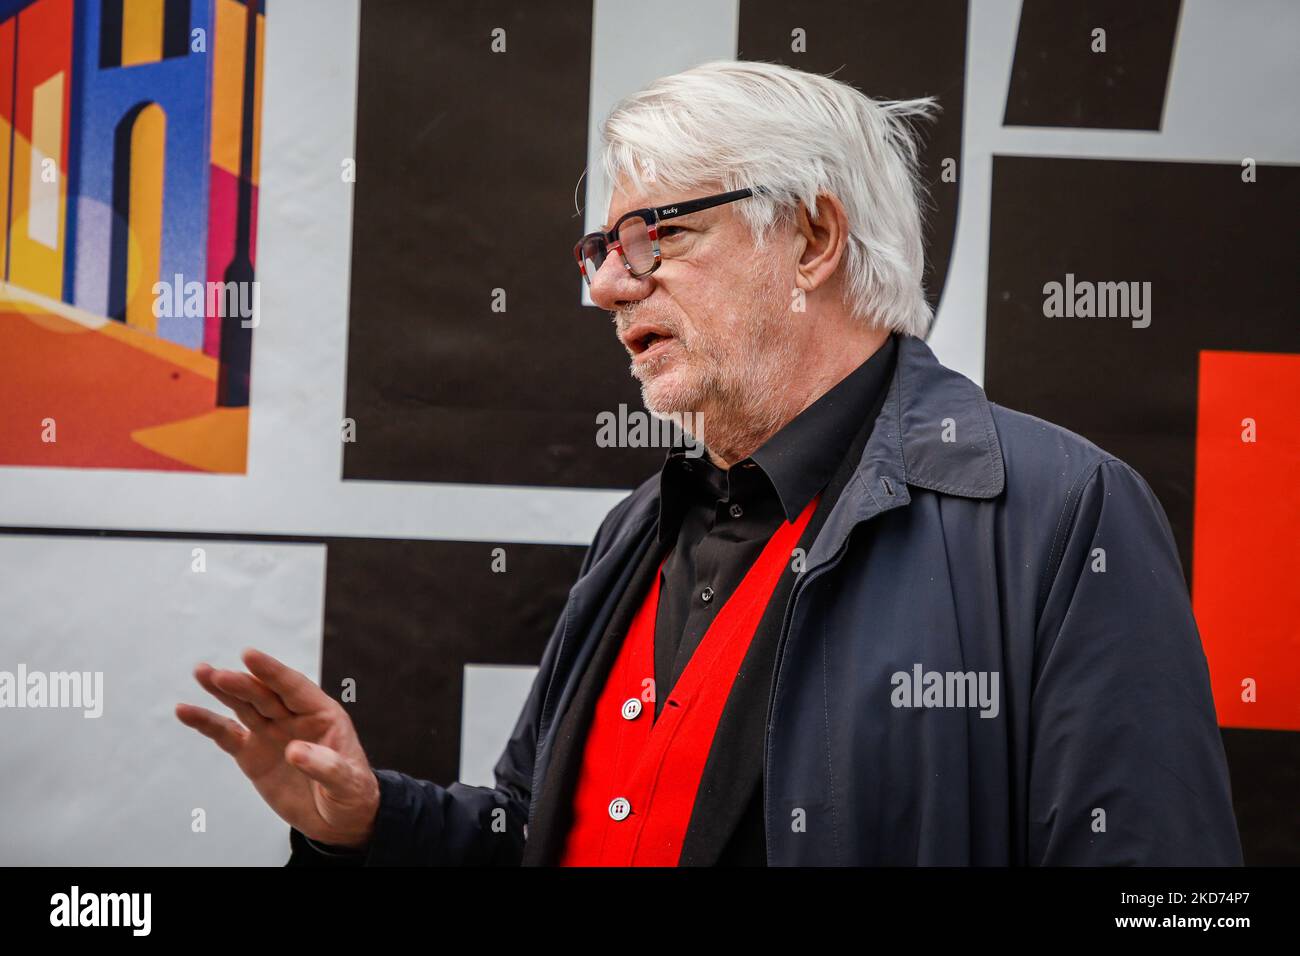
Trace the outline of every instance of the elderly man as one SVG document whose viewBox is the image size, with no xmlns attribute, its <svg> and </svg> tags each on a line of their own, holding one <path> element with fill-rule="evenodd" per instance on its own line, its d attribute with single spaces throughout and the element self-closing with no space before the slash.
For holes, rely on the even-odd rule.
<svg viewBox="0 0 1300 956">
<path fill-rule="evenodd" d="M 702 425 L 707 458 L 671 451 L 662 468 L 609 513 L 594 538 L 490 787 L 435 784 L 369 765 L 344 708 L 304 676 L 251 649 L 243 656 L 249 672 L 198 668 L 196 678 L 243 722 L 182 704 L 178 717 L 219 742 L 291 828 L 292 864 L 835 865 L 1241 864 L 1241 852 L 1205 660 L 1167 520 L 1148 486 L 1132 468 L 1072 432 L 990 403 L 978 385 L 939 364 L 922 339 L 932 318 L 922 287 L 923 243 L 912 118 L 926 115 L 930 101 L 876 102 L 838 81 L 765 63 L 719 62 L 665 78 L 619 104 L 604 124 L 603 167 L 613 188 L 605 224 L 574 250 L 594 303 L 610 312 L 652 415 Z"/>
</svg>

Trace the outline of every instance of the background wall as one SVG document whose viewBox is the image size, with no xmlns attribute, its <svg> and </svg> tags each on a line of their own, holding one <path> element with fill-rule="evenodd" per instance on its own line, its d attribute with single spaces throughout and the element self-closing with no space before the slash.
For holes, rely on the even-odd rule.
<svg viewBox="0 0 1300 956">
<path fill-rule="evenodd" d="M 1300 73 L 1291 42 L 1300 30 L 1300 8 L 1281 0 L 1053 4 L 1043 0 L 890 4 L 733 0 L 535 4 L 401 0 L 270 0 L 263 27 L 255 260 L 260 290 L 243 472 L 119 465 L 96 455 L 94 429 L 71 429 L 59 442 L 78 467 L 9 456 L 46 414 L 33 389 L 52 378 L 102 407 L 139 399 L 141 389 L 77 363 L 79 331 L 38 353 L 9 349 L 0 443 L 0 619 L 0 669 L 103 671 L 105 714 L 0 709 L 0 863 L 282 863 L 288 828 L 264 807 L 225 755 L 172 717 L 174 701 L 208 702 L 188 673 L 199 659 L 232 667 L 242 646 L 256 645 L 317 677 L 331 694 L 355 679 L 354 719 L 374 763 L 441 781 L 487 782 L 590 537 L 608 509 L 658 466 L 662 450 L 597 447 L 596 414 L 641 404 L 605 314 L 586 303 L 570 251 L 576 236 L 600 221 L 599 184 L 584 177 L 598 120 L 618 98 L 658 76 L 716 57 L 773 60 L 847 80 L 875 97 L 938 96 L 944 112 L 927 134 L 923 168 L 932 193 L 926 282 L 939 313 L 930 341 L 941 360 L 985 385 L 994 400 L 1070 426 L 1138 467 L 1159 494 L 1175 530 L 1210 662 L 1248 863 L 1300 862 L 1300 700 L 1293 545 L 1300 530 L 1300 429 L 1295 216 L 1300 136 L 1290 104 Z M 1082 280 L 1151 282 L 1151 323 L 1043 316 L 1043 286 L 1070 273 Z M 0 301 L 0 330 L 75 321 L 74 303 L 47 296 L 39 310 Z M 1240 702 L 1242 678 L 1258 681 L 1257 703 Z M 1258 441 L 1240 441 L 1245 417 L 1258 421 Z M 1094 29 L 1106 30 L 1106 53 L 1092 52 Z M 205 810 L 206 831 L 191 829 L 195 808 Z"/>
</svg>

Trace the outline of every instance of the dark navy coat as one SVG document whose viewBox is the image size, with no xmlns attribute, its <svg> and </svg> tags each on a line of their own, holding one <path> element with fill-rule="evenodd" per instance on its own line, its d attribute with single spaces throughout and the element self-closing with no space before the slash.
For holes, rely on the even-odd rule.
<svg viewBox="0 0 1300 956">
<path fill-rule="evenodd" d="M 764 782 L 766 840 L 769 865 L 1241 865 L 1241 850 L 1205 658 L 1167 518 L 1146 482 L 1130 467 L 1073 432 L 991 403 L 975 383 L 940 364 L 923 340 L 901 336 L 894 378 L 856 471 L 812 547 L 787 607 L 766 722 Z M 380 769 L 381 807 L 365 863 L 520 863 L 527 823 L 534 819 L 557 725 L 636 561 L 656 531 L 659 477 L 655 474 L 612 510 L 598 530 L 548 644 L 529 697 L 495 770 L 496 788 L 436 784 Z M 979 682 L 997 691 L 995 708 L 955 694 Z M 307 852 L 295 830 L 295 859 Z"/>
</svg>

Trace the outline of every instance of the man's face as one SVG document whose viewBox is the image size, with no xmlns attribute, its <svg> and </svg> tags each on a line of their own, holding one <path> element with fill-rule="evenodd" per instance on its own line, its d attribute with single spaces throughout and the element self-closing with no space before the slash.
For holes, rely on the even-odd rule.
<svg viewBox="0 0 1300 956">
<path fill-rule="evenodd" d="M 590 293 L 594 303 L 614 314 L 616 332 L 631 357 L 631 372 L 641 383 L 644 403 L 651 413 L 698 412 L 707 419 L 717 411 L 755 405 L 756 392 L 777 386 L 797 357 L 796 328 L 789 306 L 793 258 L 785 262 L 791 250 L 780 233 L 759 254 L 746 226 L 731 204 L 661 221 L 659 231 L 662 262 L 657 271 L 640 279 L 629 275 L 619 254 L 609 256 L 593 278 Z M 612 196 L 603 230 L 631 209 L 660 206 L 726 191 L 721 184 L 706 185 L 682 196 L 649 186 L 645 192 L 629 192 L 621 179 Z"/>
</svg>

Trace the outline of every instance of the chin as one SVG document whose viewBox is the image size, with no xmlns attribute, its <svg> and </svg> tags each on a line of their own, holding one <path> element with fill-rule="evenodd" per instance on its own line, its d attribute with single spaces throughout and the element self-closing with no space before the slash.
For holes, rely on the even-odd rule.
<svg viewBox="0 0 1300 956">
<path fill-rule="evenodd" d="M 664 415 L 697 411 L 698 406 L 698 386 L 684 370 L 679 368 L 671 368 L 651 375 L 642 381 L 641 388 L 643 403 L 652 414 Z"/>
</svg>

